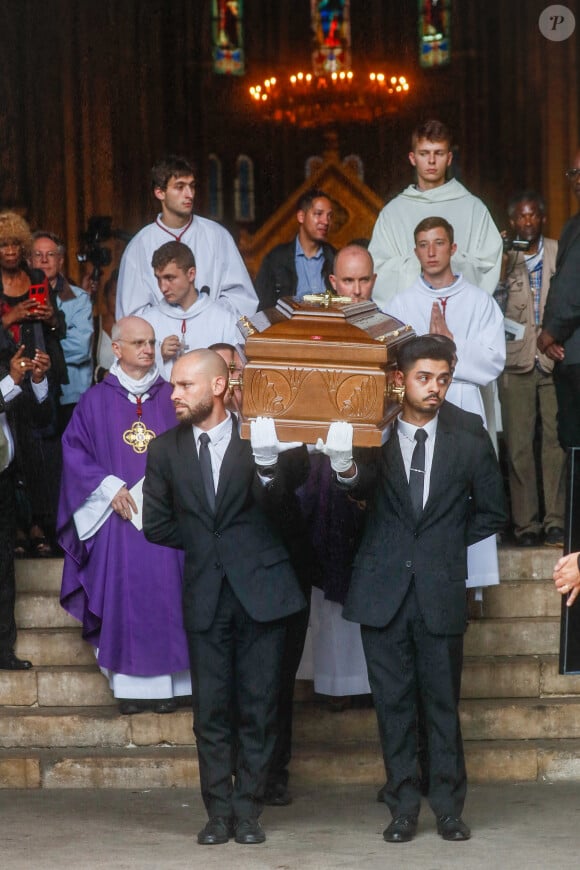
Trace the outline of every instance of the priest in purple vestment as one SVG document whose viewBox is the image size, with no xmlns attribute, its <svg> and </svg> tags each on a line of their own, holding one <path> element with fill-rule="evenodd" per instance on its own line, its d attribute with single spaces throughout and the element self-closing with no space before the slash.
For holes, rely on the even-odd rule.
<svg viewBox="0 0 580 870">
<path fill-rule="evenodd" d="M 145 709 L 168 713 L 177 708 L 176 696 L 191 694 L 187 643 L 182 620 L 181 596 L 183 552 L 147 542 L 141 528 L 141 486 L 145 471 L 148 441 L 177 423 L 171 399 L 172 387 L 159 376 L 155 361 L 155 337 L 152 327 L 139 317 L 132 316 L 119 320 L 112 329 L 112 345 L 116 359 L 105 379 L 83 395 L 62 438 L 63 470 L 58 522 L 59 541 L 65 552 L 60 604 L 83 625 L 83 637 L 96 648 L 97 662 L 108 678 L 122 713 L 135 713 Z"/>
</svg>

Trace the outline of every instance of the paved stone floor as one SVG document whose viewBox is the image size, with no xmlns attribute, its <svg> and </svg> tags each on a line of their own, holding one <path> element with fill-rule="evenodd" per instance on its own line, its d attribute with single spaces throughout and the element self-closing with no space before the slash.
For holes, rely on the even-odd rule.
<svg viewBox="0 0 580 870">
<path fill-rule="evenodd" d="M 263 819 L 268 838 L 264 846 L 237 846 L 233 841 L 224 846 L 199 847 L 193 837 L 206 820 L 199 795 L 184 789 L 161 789 L 139 792 L 112 790 L 0 790 L 0 816 L 2 823 L 0 865 L 4 870 L 74 868 L 81 870 L 134 870 L 158 870 L 192 868 L 231 870 L 372 870 L 392 867 L 398 870 L 481 870 L 561 870 L 580 866 L 580 782 L 554 784 L 527 784 L 471 787 L 464 817 L 472 827 L 474 837 L 466 843 L 444 843 L 436 834 L 432 814 L 424 807 L 417 837 L 411 844 L 391 845 L 382 841 L 382 831 L 388 822 L 386 808 L 376 803 L 369 787 L 321 789 L 296 789 L 294 805 L 286 808 L 266 808 Z"/>
</svg>

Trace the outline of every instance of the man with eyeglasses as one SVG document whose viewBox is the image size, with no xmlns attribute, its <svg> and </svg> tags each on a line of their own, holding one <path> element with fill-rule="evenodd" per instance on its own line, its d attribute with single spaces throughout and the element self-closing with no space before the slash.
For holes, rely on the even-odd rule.
<svg viewBox="0 0 580 870">
<path fill-rule="evenodd" d="M 558 438 L 563 449 L 580 446 L 580 321 L 578 316 L 580 308 L 580 211 L 566 223 L 559 240 L 555 272 L 551 282 L 543 317 L 542 328 L 537 340 L 538 349 L 555 363 L 553 375 L 558 406 Z M 572 166 L 565 174 L 580 205 L 580 150 L 576 153 Z"/>
<path fill-rule="evenodd" d="M 58 418 L 59 432 L 63 432 L 81 395 L 90 387 L 92 379 L 92 365 L 91 348 L 93 332 L 92 302 L 89 294 L 82 289 L 70 283 L 63 273 L 65 249 L 64 244 L 59 237 L 49 231 L 36 231 L 32 237 L 31 264 L 33 268 L 40 269 L 44 272 L 51 287 L 55 292 L 56 305 L 64 315 L 66 326 L 66 335 L 61 340 L 68 376 L 68 383 L 61 386 L 61 393 L 59 397 Z"/>
<path fill-rule="evenodd" d="M 191 695 L 187 645 L 181 615 L 181 589 L 182 553 L 148 542 L 142 533 L 141 490 L 149 442 L 175 424 L 170 385 L 160 377 L 155 361 L 155 335 L 152 327 L 141 318 L 132 316 L 116 322 L 112 332 L 112 346 L 116 359 L 105 379 L 82 395 L 63 436 L 63 472 L 58 521 L 59 541 L 65 552 L 61 597 L 62 607 L 83 624 L 83 637 L 94 646 L 98 663 L 107 678 L 124 715 L 150 709 L 158 713 L 170 713 L 178 707 L 176 697 Z"/>
</svg>

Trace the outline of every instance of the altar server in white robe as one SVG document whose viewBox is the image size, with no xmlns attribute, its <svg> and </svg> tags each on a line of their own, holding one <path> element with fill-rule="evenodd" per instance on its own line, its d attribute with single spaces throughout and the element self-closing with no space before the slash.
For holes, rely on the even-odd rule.
<svg viewBox="0 0 580 870">
<path fill-rule="evenodd" d="M 151 264 L 162 297 L 161 301 L 138 310 L 138 314 L 153 327 L 156 337 L 156 361 L 161 375 L 169 382 L 174 362 L 187 351 L 208 347 L 214 343 L 238 344 L 243 337 L 237 326 L 237 317 L 224 306 L 212 301 L 206 293 L 200 293 L 196 287 L 196 260 L 190 248 L 182 243 L 174 241 L 164 244 L 154 252 Z"/>
<path fill-rule="evenodd" d="M 419 264 L 414 254 L 412 241 L 414 228 L 425 217 L 441 215 L 455 228 L 456 246 L 452 260 L 453 271 L 463 274 L 465 279 L 491 295 L 495 291 L 500 274 L 502 250 L 501 236 L 486 206 L 454 178 L 446 181 L 446 173 L 453 160 L 451 131 L 439 120 L 428 120 L 413 131 L 409 160 L 416 172 L 416 183 L 409 186 L 384 206 L 376 221 L 369 247 L 378 274 L 372 298 L 383 311 L 390 311 L 389 301 L 412 284 L 419 274 Z"/>
<path fill-rule="evenodd" d="M 418 335 L 429 333 L 440 334 L 452 339 L 457 347 L 457 360 L 452 383 L 447 394 L 447 400 L 466 410 L 478 413 L 486 425 L 486 417 L 480 389 L 495 380 L 504 369 L 506 352 L 503 315 L 495 300 L 482 289 L 468 283 L 462 275 L 453 273 L 451 260 L 456 248 L 453 228 L 445 219 L 433 216 L 422 220 L 415 229 L 415 253 L 421 268 L 421 274 L 412 285 L 389 302 L 388 313 L 411 325 Z M 468 587 L 473 588 L 497 584 L 499 576 L 495 535 L 468 548 Z"/>
</svg>

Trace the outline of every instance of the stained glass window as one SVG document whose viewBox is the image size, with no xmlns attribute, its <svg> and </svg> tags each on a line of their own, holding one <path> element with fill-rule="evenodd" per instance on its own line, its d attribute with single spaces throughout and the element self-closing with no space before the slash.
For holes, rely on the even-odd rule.
<svg viewBox="0 0 580 870">
<path fill-rule="evenodd" d="M 223 74 L 244 75 L 243 15 L 243 0 L 212 0 L 212 26 L 213 64 L 214 72 Z"/>
<path fill-rule="evenodd" d="M 209 155 L 208 188 L 208 213 L 209 217 L 215 220 L 222 220 L 223 216 L 223 194 L 222 171 L 222 165 L 221 161 L 217 155 L 213 153 Z"/>
<path fill-rule="evenodd" d="M 239 222 L 252 222 L 255 218 L 254 166 L 251 158 L 246 155 L 239 155 L 236 164 L 236 172 L 234 196 L 235 219 Z"/>
<path fill-rule="evenodd" d="M 450 52 L 451 0 L 419 0 L 419 43 L 420 65 L 426 68 L 444 66 L 450 62 Z"/>
<path fill-rule="evenodd" d="M 311 0 L 311 19 L 315 45 L 312 57 L 313 63 L 313 71 L 315 75 L 323 75 L 350 69 L 351 63 L 350 1 L 351 0 Z"/>
</svg>

